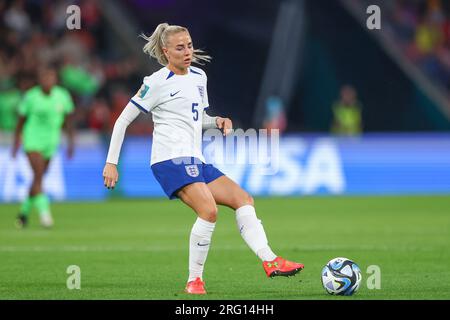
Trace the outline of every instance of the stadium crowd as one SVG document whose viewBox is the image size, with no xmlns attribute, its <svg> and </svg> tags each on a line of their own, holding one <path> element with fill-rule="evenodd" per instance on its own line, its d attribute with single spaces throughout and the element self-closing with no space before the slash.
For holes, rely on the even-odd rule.
<svg viewBox="0 0 450 320">
<path fill-rule="evenodd" d="M 383 9 L 389 12 L 382 12 L 382 32 L 386 34 L 394 40 L 393 42 L 397 44 L 407 59 L 416 65 L 432 80 L 434 84 L 442 88 L 450 98 L 450 4 L 448 1 L 436 0 L 397 0 L 383 2 Z M 369 0 L 366 4 L 373 4 Z"/>
<path fill-rule="evenodd" d="M 18 0 L 8 1 L 0 0 L 0 84 L 0 131 L 13 131 L 17 120 L 17 106 L 24 92 L 36 84 L 36 74 L 40 66 L 49 65 L 58 69 L 59 83 L 70 91 L 76 104 L 75 121 L 77 128 L 90 129 L 108 134 L 117 117 L 139 86 L 141 79 L 135 59 L 129 55 L 124 59 L 111 44 L 114 40 L 107 29 L 96 0 L 67 1 L 63 0 L 52 1 L 44 0 Z M 67 7 L 72 4 L 78 4 L 82 13 L 82 25 L 80 30 L 68 30 L 66 25 Z M 130 133 L 146 133 L 152 130 L 151 122 L 138 121 L 130 128 Z"/>
<path fill-rule="evenodd" d="M 419 66 L 436 84 L 441 85 L 450 93 L 450 14 L 449 7 L 444 5 L 442 1 L 438 0 L 430 0 L 426 1 L 398 1 L 396 9 L 392 17 L 393 25 L 399 40 L 401 40 L 402 47 L 407 57 Z"/>
<path fill-rule="evenodd" d="M 136 58 L 119 52 L 113 35 L 101 14 L 98 0 L 0 0 L 0 131 L 13 131 L 17 120 L 17 106 L 23 93 L 35 84 L 35 75 L 40 66 L 50 64 L 57 68 L 61 85 L 67 88 L 73 96 L 76 107 L 75 121 L 77 128 L 94 130 L 102 133 L 109 134 L 116 119 L 130 98 L 140 86 L 142 75 L 139 71 Z M 394 39 L 406 57 L 420 68 L 437 85 L 443 87 L 450 97 L 450 2 L 439 0 L 396 0 L 383 3 L 383 24 L 382 31 Z M 288 123 L 278 99 L 274 98 L 267 101 L 268 115 L 263 127 L 284 130 Z M 82 11 L 82 26 L 80 30 L 68 30 L 66 23 L 68 5 L 77 4 Z M 128 128 L 130 134 L 146 134 L 152 131 L 151 121 L 141 117 Z M 358 5 L 370 4 L 371 1 L 362 2 L 355 0 Z"/>
</svg>

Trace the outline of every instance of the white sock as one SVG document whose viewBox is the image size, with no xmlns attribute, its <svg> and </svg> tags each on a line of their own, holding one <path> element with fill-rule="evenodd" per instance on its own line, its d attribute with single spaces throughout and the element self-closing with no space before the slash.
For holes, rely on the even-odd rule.
<svg viewBox="0 0 450 320">
<path fill-rule="evenodd" d="M 195 222 L 191 231 L 190 237 L 189 260 L 189 276 L 188 281 L 191 281 L 198 277 L 202 278 L 204 266 L 206 260 L 210 245 L 212 235 L 215 227 L 215 223 L 209 222 L 200 218 L 197 218 L 196 222 Z"/>
<path fill-rule="evenodd" d="M 237 225 L 242 237 L 247 244 L 255 253 L 262 261 L 270 261 L 274 260 L 277 256 L 273 253 L 268 244 L 268 241 L 263 227 L 261 221 L 257 218 L 255 210 L 253 206 L 249 205 L 246 205 L 241 207 L 236 210 L 236 219 Z"/>
<path fill-rule="evenodd" d="M 41 211 L 43 212 L 39 212 L 40 222 L 42 226 L 47 227 L 52 227 L 54 224 L 50 211 Z"/>
</svg>

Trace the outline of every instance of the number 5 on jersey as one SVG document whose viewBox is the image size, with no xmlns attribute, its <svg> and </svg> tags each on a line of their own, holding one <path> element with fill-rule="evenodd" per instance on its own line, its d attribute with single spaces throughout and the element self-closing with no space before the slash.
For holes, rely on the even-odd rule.
<svg viewBox="0 0 450 320">
<path fill-rule="evenodd" d="M 198 103 L 192 103 L 192 111 L 194 115 L 193 116 L 193 120 L 196 121 L 198 120 L 198 110 L 194 108 L 198 106 Z"/>
</svg>

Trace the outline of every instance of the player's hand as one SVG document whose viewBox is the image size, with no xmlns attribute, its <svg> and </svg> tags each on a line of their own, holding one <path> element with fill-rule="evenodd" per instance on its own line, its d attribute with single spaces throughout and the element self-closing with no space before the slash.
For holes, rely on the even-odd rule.
<svg viewBox="0 0 450 320">
<path fill-rule="evenodd" d="M 73 144 L 69 144 L 67 150 L 67 157 L 68 159 L 72 159 L 73 157 L 74 152 L 74 148 Z"/>
<path fill-rule="evenodd" d="M 12 153 L 11 154 L 13 159 L 15 159 L 17 155 L 19 148 L 19 146 L 14 145 L 12 151 Z"/>
<path fill-rule="evenodd" d="M 20 143 L 16 142 L 14 142 L 14 143 L 11 155 L 12 155 L 12 158 L 15 159 L 18 153 L 20 147 Z"/>
<path fill-rule="evenodd" d="M 114 189 L 115 186 L 118 180 L 118 173 L 117 168 L 115 164 L 107 163 L 106 163 L 103 171 L 104 185 L 109 189 Z"/>
<path fill-rule="evenodd" d="M 232 132 L 232 121 L 228 118 L 217 117 L 216 122 L 218 128 L 222 130 L 224 136 Z"/>
</svg>

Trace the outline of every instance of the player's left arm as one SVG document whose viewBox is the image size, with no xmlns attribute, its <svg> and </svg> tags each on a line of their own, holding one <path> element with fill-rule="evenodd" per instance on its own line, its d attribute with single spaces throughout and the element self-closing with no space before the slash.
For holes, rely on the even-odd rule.
<svg viewBox="0 0 450 320">
<path fill-rule="evenodd" d="M 65 130 L 67 137 L 67 156 L 70 160 L 73 156 L 74 152 L 74 138 L 75 134 L 74 123 L 74 112 L 75 106 L 73 100 L 69 91 L 64 89 L 63 93 L 64 101 L 64 109 L 65 115 L 64 119 L 63 128 Z"/>
<path fill-rule="evenodd" d="M 68 142 L 67 149 L 67 156 L 70 160 L 73 156 L 74 152 L 74 138 L 75 134 L 74 123 L 74 114 L 73 112 L 66 115 L 65 118 L 63 127 L 66 133 L 67 137 L 67 144 Z"/>
<path fill-rule="evenodd" d="M 227 118 L 217 117 L 216 121 L 217 125 L 218 128 L 222 130 L 223 134 L 223 135 L 227 135 L 231 133 L 233 129 L 233 127 L 231 119 Z"/>
<path fill-rule="evenodd" d="M 208 115 L 204 109 L 203 113 L 202 122 L 202 128 L 204 129 L 219 128 L 223 133 L 223 135 L 227 135 L 227 134 L 231 133 L 233 128 L 231 119 L 217 116 L 213 116 L 213 117 Z"/>
<path fill-rule="evenodd" d="M 205 109 L 209 108 L 208 94 L 207 89 L 207 78 L 206 73 L 203 72 L 204 77 L 203 106 L 202 128 L 205 129 L 217 128 L 221 130 L 224 136 L 232 132 L 233 127 L 231 119 L 217 116 L 213 117 L 210 116 L 206 113 Z"/>
</svg>

